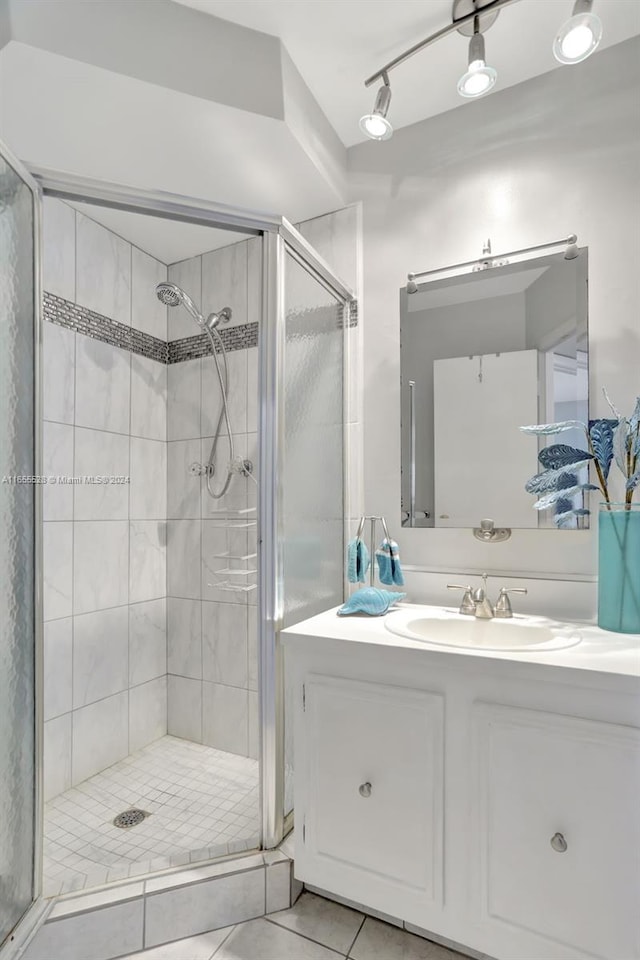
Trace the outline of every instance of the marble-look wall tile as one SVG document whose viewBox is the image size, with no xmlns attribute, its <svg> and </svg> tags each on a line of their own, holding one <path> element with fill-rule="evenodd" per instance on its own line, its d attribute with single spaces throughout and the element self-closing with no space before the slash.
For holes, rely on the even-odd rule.
<svg viewBox="0 0 640 960">
<path fill-rule="evenodd" d="M 122 323 L 131 324 L 131 245 L 106 228 L 78 212 L 77 217 L 76 283 L 76 301 L 96 312 Z"/>
<path fill-rule="evenodd" d="M 130 523 L 129 597 L 131 603 L 159 598 L 166 595 L 166 521 L 141 521 L 137 520 Z"/>
<path fill-rule="evenodd" d="M 243 435 L 246 431 L 247 415 L 247 350 L 239 350 L 227 353 L 228 377 L 228 387 L 227 392 L 229 416 L 234 435 L 238 433 Z M 201 361 L 201 386 L 202 394 L 200 403 L 201 413 L 200 437 L 209 437 L 214 434 L 221 408 L 221 394 L 215 364 L 215 357 L 203 357 Z M 169 367 L 170 372 L 175 367 L 187 367 L 190 363 L 176 364 Z"/>
<path fill-rule="evenodd" d="M 72 612 L 73 580 L 73 522 L 44 522 L 43 527 L 43 602 L 44 620 L 50 620 L 70 616 Z"/>
<path fill-rule="evenodd" d="M 78 334 L 76 354 L 76 425 L 120 433 L 128 434 L 130 427 L 130 397 L 131 375 L 130 365 L 131 355 L 127 350 Z"/>
<path fill-rule="evenodd" d="M 259 368 L 258 347 L 252 347 L 247 350 L 247 433 L 257 432 L 259 428 L 259 410 L 258 406 L 259 392 Z"/>
<path fill-rule="evenodd" d="M 71 301 L 75 301 L 75 210 L 63 201 L 50 197 L 43 197 L 43 289 Z"/>
<path fill-rule="evenodd" d="M 160 440 L 167 440 L 167 366 L 154 360 L 131 354 L 131 436 Z"/>
<path fill-rule="evenodd" d="M 248 756 L 248 695 L 246 690 L 220 684 L 203 681 L 202 686 L 203 710 L 203 743 L 216 748 L 244 756 Z"/>
<path fill-rule="evenodd" d="M 135 686 L 159 677 L 167 672 L 167 629 L 166 600 L 162 598 L 140 603 L 130 604 L 129 609 L 129 686 Z"/>
<path fill-rule="evenodd" d="M 201 310 L 202 298 L 202 258 L 198 256 L 169 265 L 168 270 L 168 279 L 182 288 L 191 298 L 195 303 L 197 308 Z M 197 328 L 193 320 L 182 306 L 168 309 L 168 341 L 192 336 L 197 332 Z M 206 314 L 216 309 L 215 307 L 205 308 L 201 311 Z"/>
<path fill-rule="evenodd" d="M 155 291 L 157 284 L 167 279 L 167 266 L 134 246 L 132 250 L 132 312 L 131 325 L 135 328 L 141 330 L 161 339 L 167 339 L 167 307 L 160 302 Z"/>
<path fill-rule="evenodd" d="M 67 713 L 44 723 L 44 798 L 45 802 L 70 788 L 72 784 L 71 745 L 71 714 Z"/>
<path fill-rule="evenodd" d="M 246 689 L 248 684 L 247 643 L 247 604 L 203 602 L 202 619 L 203 643 L 203 679 Z"/>
<path fill-rule="evenodd" d="M 287 860 L 286 862 L 273 863 L 266 867 L 266 914 L 288 909 L 290 905 L 291 892 L 290 888 L 291 882 L 291 862 Z"/>
<path fill-rule="evenodd" d="M 201 513 L 200 500 L 201 488 L 204 484 L 204 480 L 190 472 L 190 466 L 201 462 L 201 442 L 197 439 L 180 441 L 170 441 L 167 445 L 167 515 L 168 519 L 189 518 L 199 518 Z"/>
<path fill-rule="evenodd" d="M 79 614 L 126 604 L 128 600 L 128 577 L 129 525 L 126 521 L 86 521 L 74 523 L 74 613 Z"/>
<path fill-rule="evenodd" d="M 168 733 L 173 736 L 179 737 L 197 742 L 202 742 L 202 681 L 189 679 L 169 674 L 168 679 L 167 699 L 168 705 Z"/>
<path fill-rule="evenodd" d="M 195 679 L 202 679 L 202 649 L 201 604 L 199 600 L 182 599 L 171 597 L 167 598 L 167 673 Z"/>
<path fill-rule="evenodd" d="M 78 708 L 113 695 L 128 688 L 128 608 L 123 606 L 82 615 L 74 617 L 73 674 L 73 708 Z"/>
<path fill-rule="evenodd" d="M 169 520 L 167 524 L 167 592 L 169 596 L 191 599 L 199 599 L 201 595 L 201 526 L 199 520 Z"/>
<path fill-rule="evenodd" d="M 68 424 L 43 421 L 43 457 L 42 472 L 50 481 L 42 487 L 43 501 L 43 520 L 73 520 L 73 485 L 69 483 L 50 482 L 51 478 L 72 477 L 74 468 L 74 428 Z"/>
<path fill-rule="evenodd" d="M 247 323 L 247 241 L 242 241 L 207 253 L 202 256 L 202 294 L 203 312 L 205 316 L 227 305 L 232 309 L 232 325 Z"/>
<path fill-rule="evenodd" d="M 204 476 L 200 482 L 201 497 L 201 514 L 204 519 L 220 512 L 233 512 L 241 510 L 247 506 L 248 488 L 251 481 L 238 474 L 233 474 L 227 492 L 221 497 L 213 498 L 210 494 Z M 230 461 L 230 449 L 224 431 L 218 441 L 215 457 L 215 471 L 210 483 L 213 493 L 221 491 L 227 479 L 227 467 Z M 234 433 L 234 458 L 247 458 L 247 434 Z M 209 436 L 201 438 L 199 459 L 203 465 L 207 465 L 211 452 L 213 437 Z"/>
<path fill-rule="evenodd" d="M 201 381 L 201 360 L 197 359 L 169 365 L 167 371 L 167 440 L 174 440 L 195 438 L 201 436 L 200 429 L 201 403 L 200 389 Z"/>
<path fill-rule="evenodd" d="M 75 410 L 75 368 L 76 334 L 52 323 L 46 321 L 43 325 L 43 361 L 42 368 L 43 396 L 43 413 L 44 419 L 73 425 Z"/>
<path fill-rule="evenodd" d="M 78 483 L 74 488 L 74 520 L 119 520 L 128 518 L 129 494 L 129 483 L 117 481 L 130 475 L 129 451 L 129 437 L 120 434 L 76 427 L 75 440 L 74 476 L 79 477 L 107 478 L 113 482 L 90 482 Z"/>
<path fill-rule="evenodd" d="M 73 622 L 71 617 L 46 622 L 44 626 L 44 720 L 47 721 L 68 712 L 72 709 L 72 662 Z"/>
<path fill-rule="evenodd" d="M 338 276 L 355 291 L 358 283 L 358 206 L 354 204 L 303 222 L 298 225 L 298 229 L 305 239 L 312 245 Z"/>
<path fill-rule="evenodd" d="M 161 441 L 149 440 L 132 437 L 130 443 L 130 460 L 129 513 L 130 519 L 166 519 L 167 513 L 167 444 Z"/>
<path fill-rule="evenodd" d="M 79 783 L 128 755 L 128 692 L 125 691 L 74 711 L 73 716 L 72 778 L 74 784 Z"/>
<path fill-rule="evenodd" d="M 165 675 L 131 688 L 129 694 L 129 721 L 130 725 L 129 740 L 129 752 L 133 753 L 167 733 L 167 679 Z"/>
<path fill-rule="evenodd" d="M 217 588 L 216 584 L 226 577 L 216 572 L 226 565 L 227 560 L 219 556 L 227 552 L 235 556 L 244 556 L 253 551 L 249 549 L 249 543 L 246 529 L 222 526 L 220 522 L 214 519 L 202 519 L 202 598 L 223 603 L 247 603 L 247 594 L 242 592 L 232 592 Z"/>
</svg>

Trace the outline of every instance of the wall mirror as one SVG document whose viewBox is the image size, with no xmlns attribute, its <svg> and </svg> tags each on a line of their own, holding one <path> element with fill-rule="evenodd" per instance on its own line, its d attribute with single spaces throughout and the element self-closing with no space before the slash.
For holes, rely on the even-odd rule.
<svg viewBox="0 0 640 960">
<path fill-rule="evenodd" d="M 498 528 L 554 528 L 552 515 L 534 508 L 535 498 L 524 490 L 525 482 L 541 469 L 536 457 L 542 445 L 559 441 L 557 437 L 532 437 L 519 432 L 520 425 L 588 419 L 587 249 L 576 247 L 541 256 L 481 261 L 452 276 L 453 268 L 400 289 L 402 512 L 404 527 L 478 527 L 482 518 L 492 518 Z M 579 430 L 563 433 L 563 443 L 580 446 L 585 439 Z M 573 528 L 588 526 L 588 516 L 576 518 Z"/>
</svg>

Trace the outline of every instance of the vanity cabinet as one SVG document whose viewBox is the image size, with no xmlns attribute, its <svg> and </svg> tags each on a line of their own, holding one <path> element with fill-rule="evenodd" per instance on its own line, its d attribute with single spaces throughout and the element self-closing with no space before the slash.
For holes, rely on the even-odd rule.
<svg viewBox="0 0 640 960">
<path fill-rule="evenodd" d="M 295 626 L 285 636 L 287 678 L 294 703 L 295 875 L 307 884 L 390 916 L 444 940 L 499 960 L 638 960 L 640 953 L 640 738 L 637 679 L 508 660 L 416 649 L 295 634 Z"/>
<path fill-rule="evenodd" d="M 481 704 L 473 708 L 476 817 L 470 831 L 479 882 L 479 910 L 484 921 L 512 930 L 535 931 L 557 944 L 591 956 L 626 959 L 638 956 L 638 902 L 640 871 L 640 731 L 619 725 L 491 704 Z"/>
<path fill-rule="evenodd" d="M 337 882 L 358 902 L 384 903 L 387 913 L 406 909 L 407 903 L 441 905 L 442 898 L 443 803 L 443 696 L 426 691 L 392 687 L 378 683 L 347 681 L 328 676 L 310 675 L 304 681 L 302 726 L 296 730 L 296 760 L 305 766 L 297 780 L 296 809 L 304 810 L 302 824 L 304 855 L 316 883 L 331 890 Z"/>
</svg>

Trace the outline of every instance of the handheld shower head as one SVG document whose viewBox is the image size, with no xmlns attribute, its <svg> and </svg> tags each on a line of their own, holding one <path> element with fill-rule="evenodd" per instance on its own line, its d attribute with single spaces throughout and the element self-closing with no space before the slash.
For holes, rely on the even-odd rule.
<svg viewBox="0 0 640 960">
<path fill-rule="evenodd" d="M 187 293 L 175 284 L 168 282 L 161 282 L 156 287 L 156 294 L 159 300 L 167 306 L 172 307 L 181 305 L 185 307 L 199 326 L 203 327 L 206 322 L 204 318 L 197 309 L 194 303 Z"/>
</svg>

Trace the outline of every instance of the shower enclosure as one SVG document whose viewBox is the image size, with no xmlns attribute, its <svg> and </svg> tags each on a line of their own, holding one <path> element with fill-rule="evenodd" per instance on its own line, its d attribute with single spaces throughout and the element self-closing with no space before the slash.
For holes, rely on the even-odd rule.
<svg viewBox="0 0 640 960">
<path fill-rule="evenodd" d="M 135 822 L 136 812 L 115 807 L 132 794 L 131 782 L 180 768 L 170 785 L 149 781 L 140 818 L 159 824 L 164 806 L 187 804 L 181 790 L 199 770 L 198 793 L 187 797 L 201 833 L 172 819 L 163 838 L 168 858 L 174 838 L 182 838 L 181 863 L 279 843 L 291 823 L 291 762 L 279 630 L 343 599 L 346 357 L 354 294 L 287 221 L 184 198 L 122 188 L 37 170 L 28 172 L 3 148 L 0 181 L 3 292 L 2 476 L 41 476 L 39 366 L 44 331 L 45 397 L 52 397 L 43 422 L 59 458 L 68 446 L 73 475 L 79 473 L 84 449 L 93 450 L 82 473 L 102 472 L 94 458 L 120 448 L 132 483 L 126 499 L 111 489 L 98 500 L 86 490 L 45 489 L 45 557 L 53 555 L 44 614 L 48 662 L 42 667 L 40 590 L 41 484 L 21 482 L 2 484 L 3 572 L 0 696 L 1 883 L 0 944 L 40 894 L 43 828 L 43 714 L 53 749 L 48 786 L 46 845 L 64 844 L 81 807 L 86 811 L 83 855 L 100 861 L 103 839 L 118 811 Z M 85 308 L 66 290 L 45 291 L 45 316 L 41 323 L 39 218 L 43 195 L 62 203 L 60 216 L 73 219 L 77 258 L 84 257 L 101 229 L 71 205 L 86 204 L 234 232 L 235 243 L 167 267 L 128 244 L 128 260 L 155 279 L 143 293 L 155 302 L 157 283 L 180 287 L 226 341 L 230 414 L 236 450 L 230 488 L 217 500 L 204 489 L 218 409 L 216 368 L 207 334 L 182 326 L 170 304 L 166 334 L 137 322 L 135 312 L 116 316 Z M 213 265 L 244 265 L 249 306 L 242 313 L 232 301 L 229 326 Z M 43 671 L 56 670 L 70 656 L 69 703 L 52 704 L 62 687 L 42 699 Z M 128 875 L 139 875 L 171 865 L 152 848 Z M 122 727 L 120 753 L 109 752 L 100 733 Z M 225 436 L 218 443 L 216 485 L 225 480 Z M 121 847 L 142 842 L 144 824 L 122 834 Z M 118 878 L 116 868 L 88 877 L 86 885 Z M 57 750 L 69 730 L 69 771 Z M 201 808 L 210 801 L 225 816 L 208 820 Z M 129 666 L 116 681 L 118 643 Z M 241 650 L 242 674 L 237 658 L 225 666 L 225 650 Z M 74 291 L 83 284 L 78 259 L 73 272 Z M 165 500 L 154 480 L 167 477 Z M 62 582 L 68 553 L 70 589 Z M 232 840 L 240 822 L 250 831 Z M 161 397 L 166 420 L 156 419 Z M 188 285 L 199 269 L 199 287 Z M 108 653 L 112 666 L 100 672 Z"/>
</svg>

